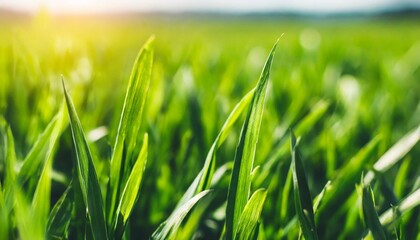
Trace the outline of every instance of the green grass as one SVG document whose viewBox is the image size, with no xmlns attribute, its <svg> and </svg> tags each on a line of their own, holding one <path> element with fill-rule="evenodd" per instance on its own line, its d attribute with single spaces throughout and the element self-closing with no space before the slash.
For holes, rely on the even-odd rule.
<svg viewBox="0 0 420 240">
<path fill-rule="evenodd" d="M 118 18 L 106 17 L 55 17 L 39 14 L 32 18 L 0 18 L 0 86 L 0 239 L 261 239 L 384 239 L 416 239 L 420 237 L 420 170 L 418 166 L 420 131 L 420 62 L 417 57 L 420 44 L 418 19 L 302 19 L 267 17 L 258 19 L 241 16 L 213 19 L 209 17 L 150 16 Z M 271 46 L 284 32 L 275 47 L 270 51 Z"/>
</svg>

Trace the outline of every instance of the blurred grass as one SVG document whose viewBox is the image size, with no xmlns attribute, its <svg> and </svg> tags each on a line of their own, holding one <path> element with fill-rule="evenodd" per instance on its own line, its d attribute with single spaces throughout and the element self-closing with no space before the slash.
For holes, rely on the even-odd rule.
<svg viewBox="0 0 420 240">
<path fill-rule="evenodd" d="M 408 132 L 420 124 L 420 27 L 418 18 L 306 19 L 266 17 L 222 16 L 216 19 L 211 17 L 188 16 L 92 17 L 85 16 L 59 17 L 41 13 L 31 18 L 0 18 L 0 117 L 5 119 L 13 133 L 17 162 L 21 163 L 53 117 L 58 113 L 63 100 L 60 78 L 62 73 L 70 90 L 82 125 L 87 134 L 103 125 L 108 133 L 88 141 L 101 187 L 106 185 L 111 156 L 132 64 L 139 49 L 150 35 L 155 35 L 155 58 L 148 99 L 140 132 L 147 131 L 149 135 L 148 160 L 142 183 L 142 194 L 130 220 L 132 236 L 149 236 L 170 214 L 204 164 L 207 152 L 235 104 L 254 86 L 273 42 L 283 33 L 272 67 L 256 157 L 254 165 L 261 165 L 261 169 L 255 173 L 252 191 L 261 187 L 269 189 L 262 214 L 263 223 L 260 227 L 268 240 L 295 223 L 293 201 L 285 199 L 292 196 L 288 174 L 291 159 L 288 150 L 287 128 L 292 127 L 298 130 L 300 124 L 321 102 L 326 109 L 298 134 L 305 137 L 299 147 L 304 156 L 311 156 L 303 164 L 312 197 L 320 192 L 328 180 L 342 176 L 350 160 L 368 143 L 380 135 L 376 148 L 371 151 L 369 157 L 353 169 L 368 172 L 383 153 Z M 379 215 L 389 208 L 390 200 L 383 196 L 385 186 L 396 192 L 397 202 L 420 187 L 420 171 L 416 164 L 420 151 L 417 145 L 402 160 L 385 172 L 378 184 L 372 186 Z M 343 206 L 318 225 L 320 239 L 336 237 L 360 237 L 363 226 L 353 202 L 355 197 L 337 199 Z M 60 198 L 72 176 L 72 159 L 76 158 L 73 151 L 70 131 L 67 127 L 60 140 L 53 163 L 51 194 L 51 207 Z M 216 184 L 220 190 L 204 214 L 196 235 L 213 239 L 219 236 L 224 222 L 216 214 L 226 198 L 229 174 L 225 174 Z M 217 168 L 233 160 L 241 124 L 236 124 L 217 153 Z M 402 227 L 408 239 L 414 239 L 419 233 L 419 208 L 402 218 Z M 349 227 L 342 229 L 326 229 L 329 223 L 346 220 Z M 352 192 L 360 176 L 358 171 L 347 185 L 352 187 L 341 191 Z M 295 239 L 299 232 L 296 227 L 286 231 L 288 238 Z M 6 172 L 4 162 L 0 160 L 0 176 L 3 181 Z M 3 157 L 6 150 L 2 145 L 0 153 Z M 288 181 L 289 190 L 282 189 Z"/>
</svg>

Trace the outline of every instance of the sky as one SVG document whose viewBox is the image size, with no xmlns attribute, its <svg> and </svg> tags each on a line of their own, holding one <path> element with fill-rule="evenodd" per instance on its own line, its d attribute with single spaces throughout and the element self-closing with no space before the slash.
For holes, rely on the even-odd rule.
<svg viewBox="0 0 420 240">
<path fill-rule="evenodd" d="M 34 12 L 39 9 L 39 6 L 43 6 L 52 12 L 95 12 L 132 11 L 139 11 L 143 12 L 150 11 L 163 11 L 172 12 L 195 11 L 212 11 L 235 12 L 263 12 L 270 11 L 322 13 L 370 12 L 374 11 L 378 11 L 392 7 L 413 6 L 420 7 L 420 0 L 354 0 L 350 1 L 330 0 L 297 0 L 293 1 L 281 0 L 181 0 L 177 1 L 171 0 L 0 0 L 0 7 L 13 9 L 17 10 Z"/>
</svg>

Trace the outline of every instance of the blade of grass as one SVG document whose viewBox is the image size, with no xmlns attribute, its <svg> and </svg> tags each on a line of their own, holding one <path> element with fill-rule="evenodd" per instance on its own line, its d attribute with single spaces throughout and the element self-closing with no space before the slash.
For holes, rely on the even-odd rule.
<svg viewBox="0 0 420 240">
<path fill-rule="evenodd" d="M 257 189 L 253 194 L 247 203 L 242 214 L 238 223 L 238 228 L 234 239 L 242 240 L 240 239 L 254 239 L 253 236 L 258 235 L 255 231 L 258 231 L 258 223 L 267 194 L 267 191 L 263 189 Z"/>
<path fill-rule="evenodd" d="M 282 137 L 277 147 L 273 147 L 275 149 L 268 159 L 266 163 L 262 166 L 261 173 L 256 180 L 256 185 L 260 186 L 265 180 L 269 179 L 269 175 L 270 176 L 274 175 L 272 171 L 279 162 L 280 160 L 287 159 L 283 157 L 289 153 L 289 145 L 286 143 L 288 139 Z M 324 100 L 321 100 L 315 104 L 311 109 L 309 114 L 307 115 L 296 125 L 295 130 L 296 134 L 301 135 L 307 132 L 324 116 L 328 109 L 330 105 L 330 103 Z M 287 129 L 287 127 L 284 128 Z"/>
<path fill-rule="evenodd" d="M 325 193 L 330 186 L 331 185 L 331 181 L 328 181 L 325 185 L 321 192 L 315 197 L 313 206 L 314 214 L 315 215 L 316 215 L 318 208 L 322 203 L 322 201 L 324 197 Z"/>
<path fill-rule="evenodd" d="M 16 187 L 14 191 L 14 212 L 16 224 L 19 236 L 19 239 L 27 240 L 36 239 L 45 239 L 45 230 L 42 226 L 36 219 L 34 215 L 33 209 L 31 209 L 31 205 L 28 200 L 24 194 L 20 189 L 21 188 Z"/>
<path fill-rule="evenodd" d="M 363 218 L 366 225 L 370 230 L 375 240 L 376 239 L 387 239 L 385 232 L 381 224 L 377 213 L 375 209 L 375 206 L 373 197 L 373 193 L 372 189 L 368 186 L 364 185 L 361 190 L 362 190 L 362 206 Z"/>
<path fill-rule="evenodd" d="M 108 235 L 107 226 L 105 220 L 104 210 L 102 196 L 99 183 L 88 144 L 79 119 L 76 112 L 73 102 L 65 87 L 63 79 L 63 87 L 69 115 L 72 134 L 77 160 L 76 166 L 81 189 L 89 220 L 91 226 L 94 239 L 103 240 L 108 239 Z"/>
<path fill-rule="evenodd" d="M 202 198 L 207 195 L 210 191 L 211 190 L 206 190 L 204 191 L 199 193 L 184 204 L 175 211 L 173 215 L 166 221 L 160 225 L 156 231 L 153 234 L 150 239 L 155 240 L 162 240 L 173 239 L 175 235 L 177 230 L 185 217 L 190 211 L 195 204 Z"/>
<path fill-rule="evenodd" d="M 265 94 L 270 72 L 271 65 L 277 43 L 275 43 L 266 61 L 255 91 L 250 104 L 246 118 L 241 131 L 240 138 L 235 154 L 233 170 L 229 187 L 226 211 L 226 239 L 233 239 L 236 234 L 238 222 L 248 200 L 249 199 L 251 183 L 251 173 L 255 156 L 256 147 L 261 123 L 263 110 L 264 106 Z"/>
<path fill-rule="evenodd" d="M 71 182 L 66 190 L 54 206 L 49 216 L 47 226 L 47 235 L 49 239 L 68 239 L 68 234 L 70 223 L 72 217 L 73 205 L 73 201 L 72 184 Z"/>
<path fill-rule="evenodd" d="M 380 221 L 382 225 L 389 225 L 401 215 L 402 215 L 408 212 L 414 208 L 418 206 L 420 206 L 420 189 L 417 189 L 417 190 L 413 192 L 404 198 L 398 206 L 395 206 L 395 208 L 398 212 L 398 216 L 395 216 L 395 212 L 392 207 L 390 208 L 386 211 L 380 216 Z"/>
<path fill-rule="evenodd" d="M 372 181 L 375 176 L 375 172 L 379 173 L 383 173 L 393 166 L 409 152 L 417 143 L 420 139 L 420 125 L 415 129 L 414 129 L 408 133 L 404 136 L 396 143 L 375 163 L 373 167 L 374 171 L 369 171 L 366 175 L 364 179 L 364 184 L 368 184 Z"/>
<path fill-rule="evenodd" d="M 0 239 L 9 239 L 9 233 L 10 225 L 9 214 L 8 212 L 10 211 L 7 207 L 5 203 L 5 201 L 3 193 L 3 189 L 1 183 L 0 184 L 0 209 L 2 209 L 0 212 Z"/>
<path fill-rule="evenodd" d="M 107 220 L 109 225 L 113 226 L 116 220 L 118 203 L 122 189 L 129 175 L 128 169 L 131 168 L 131 164 L 134 160 L 136 148 L 137 135 L 140 128 L 142 114 L 149 89 L 152 68 L 153 58 L 153 36 L 145 44 L 138 54 L 131 73 L 121 115 L 116 138 L 111 159 L 110 176 L 106 202 L 107 206 Z"/>
<path fill-rule="evenodd" d="M 240 101 L 234 108 L 228 117 L 221 129 L 218 135 L 214 141 L 207 155 L 204 165 L 202 169 L 188 189 L 179 202 L 177 206 L 180 206 L 190 199 L 196 194 L 209 188 L 211 183 L 214 171 L 216 158 L 216 151 L 219 146 L 223 143 L 226 138 L 228 133 L 243 111 L 249 104 L 251 100 L 254 93 L 255 89 L 253 89 L 244 96 Z"/>
<path fill-rule="evenodd" d="M 4 184 L 3 189 L 4 187 L 4 192 L 5 204 L 8 206 L 12 207 L 13 203 L 13 194 L 14 196 L 13 189 L 14 189 L 16 176 L 15 169 L 16 156 L 15 149 L 14 139 L 10 126 L 6 126 L 6 131 L 5 142 L 6 147 L 5 166 L 6 173 L 5 176 Z"/>
<path fill-rule="evenodd" d="M 58 139 L 64 126 L 64 108 L 61 108 L 60 112 L 57 115 L 55 124 L 48 143 L 45 158 L 46 158 L 38 183 L 37 183 L 34 195 L 32 199 L 32 204 L 31 208 L 35 217 L 37 222 L 41 225 L 43 229 L 47 228 L 48 219 L 48 215 L 50 211 L 51 180 L 52 163 L 55 151 L 58 145 Z"/>
<path fill-rule="evenodd" d="M 121 199 L 119 203 L 118 212 L 119 213 L 117 218 L 116 225 L 114 230 L 116 239 L 121 239 L 123 235 L 125 227 L 127 223 L 128 219 L 139 196 L 140 191 L 140 187 L 142 180 L 144 170 L 146 165 L 147 160 L 148 138 L 148 134 L 144 134 L 143 145 L 136 162 L 133 168 L 123 191 Z"/>
<path fill-rule="evenodd" d="M 236 105 L 226 120 L 221 129 L 219 133 L 213 143 L 207 155 L 204 165 L 202 169 L 191 184 L 181 199 L 178 203 L 174 210 L 168 218 L 173 218 L 174 213 L 182 206 L 188 201 L 196 194 L 209 188 L 212 182 L 216 164 L 216 151 L 221 145 L 225 140 L 231 128 L 237 120 L 243 111 L 249 104 L 255 91 L 255 87 L 254 89 L 247 93 Z M 202 215 L 197 213 L 194 217 L 196 219 L 195 223 L 198 223 L 197 217 L 198 218 Z M 187 231 L 182 234 L 188 235 Z M 190 224 L 189 227 L 194 228 Z M 187 223 L 191 224 L 190 222 Z"/>
<path fill-rule="evenodd" d="M 292 171 L 293 175 L 294 197 L 296 211 L 301 226 L 302 232 L 306 240 L 318 239 L 314 218 L 314 215 L 312 203 L 312 198 L 310 194 L 306 176 L 304 170 L 299 151 L 296 143 L 296 139 L 292 130 L 291 135 Z"/>
<path fill-rule="evenodd" d="M 64 105 L 59 112 L 48 125 L 44 131 L 40 136 L 28 154 L 25 158 L 22 166 L 19 172 L 18 176 L 20 184 L 24 184 L 28 179 L 33 178 L 37 179 L 38 174 L 35 174 L 41 169 L 42 169 L 41 165 L 43 165 L 48 157 L 51 153 L 52 149 L 65 125 L 64 118 L 62 117 L 64 110 Z"/>
<path fill-rule="evenodd" d="M 290 168 L 287 174 L 283 188 L 281 192 L 282 197 L 281 198 L 281 207 L 280 218 L 281 222 L 286 222 L 286 221 L 289 216 L 288 212 L 289 206 L 289 200 L 291 200 L 291 191 L 293 184 L 293 178 L 292 174 L 291 165 Z"/>
<path fill-rule="evenodd" d="M 12 225 L 10 214 L 12 211 L 14 200 L 13 194 L 15 174 L 14 166 L 16 159 L 15 153 L 14 140 L 13 135 L 9 126 L 4 122 L 0 121 L 1 130 L 4 135 L 2 140 L 4 149 L 4 163 L 6 172 L 5 173 L 4 185 L 2 186 L 0 182 L 0 207 L 1 211 L 0 216 L 0 239 L 8 239 L 12 235 L 10 226 Z"/>
<path fill-rule="evenodd" d="M 412 160 L 408 159 L 404 159 L 401 164 L 396 175 L 394 183 L 394 190 L 395 194 L 399 199 L 403 197 L 404 195 L 405 186 L 405 182 L 408 177 L 409 171 L 412 164 Z"/>
<path fill-rule="evenodd" d="M 331 185 L 325 192 L 322 203 L 323 204 L 319 205 L 316 217 L 318 219 L 327 219 L 333 212 L 330 211 L 330 209 L 335 209 L 342 205 L 351 194 L 354 190 L 354 185 L 359 181 L 356 179 L 360 178 L 360 175 L 367 163 L 371 158 L 382 137 L 379 135 L 375 137 L 367 144 L 353 157 L 350 160 L 346 165 L 339 170 L 335 178 L 331 181 Z M 318 224 L 322 224 L 319 221 Z"/>
</svg>

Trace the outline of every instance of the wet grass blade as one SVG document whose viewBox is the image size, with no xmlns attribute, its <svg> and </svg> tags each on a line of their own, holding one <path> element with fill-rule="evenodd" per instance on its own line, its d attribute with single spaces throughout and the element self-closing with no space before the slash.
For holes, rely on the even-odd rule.
<svg viewBox="0 0 420 240">
<path fill-rule="evenodd" d="M 91 226 L 94 239 L 101 240 L 108 239 L 108 235 L 107 226 L 105 220 L 103 201 L 99 183 L 87 141 L 73 103 L 71 98 L 66 89 L 63 80 L 63 87 L 68 110 L 73 140 L 76 153 L 77 161 L 76 166 L 81 189 L 89 220 Z"/>
<path fill-rule="evenodd" d="M 161 224 L 158 229 L 154 232 L 150 239 L 155 240 L 161 240 L 174 239 L 174 237 L 178 228 L 184 219 L 185 217 L 190 211 L 195 204 L 202 198 L 207 195 L 210 191 L 211 190 L 206 190 L 202 192 L 201 192 L 192 198 L 176 210 L 171 216 L 168 220 Z"/>
<path fill-rule="evenodd" d="M 142 48 L 138 54 L 131 73 L 119 124 L 111 161 L 110 174 L 110 178 L 107 195 L 107 220 L 109 225 L 113 225 L 116 220 L 118 204 L 126 181 L 129 176 L 129 169 L 131 165 L 136 159 L 136 144 L 138 132 L 140 128 L 142 114 L 149 89 L 153 59 L 153 37 L 151 37 Z"/>
<path fill-rule="evenodd" d="M 254 239 L 253 237 L 257 235 L 258 227 L 258 223 L 266 197 L 267 197 L 267 191 L 263 189 L 257 189 L 253 194 L 247 203 L 241 216 L 238 224 L 238 228 L 234 239 L 242 240 L 240 239 Z"/>
<path fill-rule="evenodd" d="M 47 235 L 49 239 L 68 239 L 68 234 L 70 223 L 72 217 L 73 205 L 73 195 L 71 186 L 72 184 L 71 182 L 69 186 L 57 202 L 53 208 L 49 216 L 47 226 Z"/>
<path fill-rule="evenodd" d="M 293 177 L 294 197 L 296 212 L 301 226 L 302 232 L 306 240 L 318 239 L 314 218 L 314 215 L 312 203 L 312 198 L 310 194 L 306 176 L 304 170 L 300 155 L 298 148 L 296 144 L 296 139 L 294 135 L 293 131 L 291 131 L 291 135 L 292 169 Z"/>
<path fill-rule="evenodd" d="M 269 77 L 272 61 L 277 43 L 273 47 L 267 59 L 250 104 L 246 118 L 242 128 L 238 145 L 236 151 L 234 161 L 234 165 L 228 192 L 227 206 L 226 211 L 226 239 L 233 239 L 236 234 L 238 223 L 241 215 L 249 198 L 251 183 L 251 175 L 259 133 L 263 112 L 266 89 Z"/>
<path fill-rule="evenodd" d="M 374 238 L 378 240 L 387 239 L 385 232 L 381 224 L 377 213 L 375 209 L 375 206 L 373 198 L 373 194 L 372 189 L 368 186 L 363 186 L 362 189 L 362 203 L 363 215 L 364 221 L 366 225 L 370 230 Z"/>
<path fill-rule="evenodd" d="M 127 183 L 122 194 L 118 209 L 119 214 L 118 215 L 116 225 L 114 230 L 116 239 L 121 239 L 123 235 L 125 227 L 127 223 L 128 219 L 139 196 L 140 191 L 140 187 L 143 175 L 147 160 L 148 138 L 147 133 L 144 136 L 142 149 L 128 179 Z"/>
</svg>

